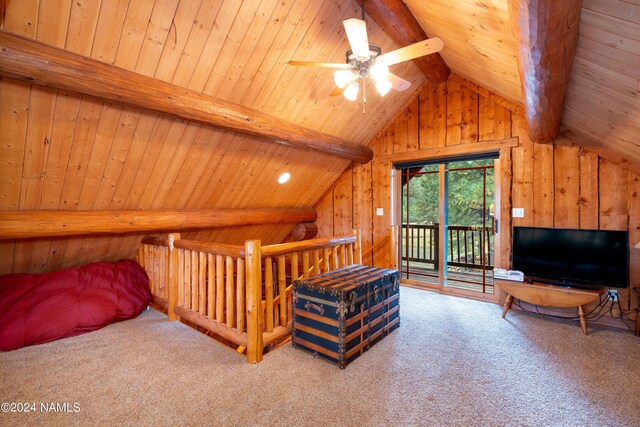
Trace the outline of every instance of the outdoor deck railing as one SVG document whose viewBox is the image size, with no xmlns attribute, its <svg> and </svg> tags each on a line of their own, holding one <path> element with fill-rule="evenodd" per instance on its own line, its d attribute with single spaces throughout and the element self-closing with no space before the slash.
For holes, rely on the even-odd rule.
<svg viewBox="0 0 640 427">
<path fill-rule="evenodd" d="M 448 266 L 468 268 L 482 268 L 493 269 L 492 249 L 494 241 L 494 235 L 491 227 L 463 226 L 454 226 L 450 225 L 447 229 L 448 243 Z M 403 224 L 401 237 L 403 246 L 402 261 L 408 261 L 434 264 L 434 269 L 438 270 L 439 258 L 439 224 Z"/>
</svg>

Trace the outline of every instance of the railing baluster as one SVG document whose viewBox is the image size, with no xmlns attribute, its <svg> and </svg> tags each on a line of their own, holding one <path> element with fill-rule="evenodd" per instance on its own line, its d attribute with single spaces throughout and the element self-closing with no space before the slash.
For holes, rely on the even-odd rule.
<svg viewBox="0 0 640 427">
<path fill-rule="evenodd" d="M 280 325 L 285 327 L 288 321 L 287 316 L 287 300 L 286 289 L 287 285 L 286 280 L 286 260 L 285 255 L 280 255 L 278 258 L 278 281 L 279 303 Z"/>
<path fill-rule="evenodd" d="M 207 306 L 207 315 L 209 319 L 213 320 L 215 315 L 215 275 L 215 255 L 208 252 L 207 257 L 207 288 L 208 290 L 207 295 L 208 299 Z"/>
<path fill-rule="evenodd" d="M 332 253 L 331 256 L 332 261 L 331 264 L 332 270 L 334 270 L 338 268 L 338 253 L 337 251 L 338 247 L 333 247 Z"/>
<path fill-rule="evenodd" d="M 178 257 L 177 279 L 178 281 L 178 305 L 185 306 L 185 289 L 184 282 L 185 284 L 184 273 L 184 249 L 177 249 Z"/>
<path fill-rule="evenodd" d="M 310 260 L 309 251 L 304 251 L 302 255 L 303 259 L 303 278 L 309 278 Z"/>
<path fill-rule="evenodd" d="M 198 311 L 199 305 L 199 288 L 198 259 L 198 253 L 195 251 L 191 251 L 191 282 L 192 288 L 191 292 L 192 300 L 191 307 L 193 311 Z"/>
<path fill-rule="evenodd" d="M 224 289 L 224 257 L 221 255 L 216 255 L 216 320 L 217 322 L 222 323 L 224 319 L 224 304 L 225 300 Z"/>
<path fill-rule="evenodd" d="M 166 286 L 167 280 L 167 275 L 168 269 L 166 263 L 167 256 L 165 252 L 166 248 L 162 246 L 157 246 L 158 264 L 159 264 L 158 273 L 159 281 L 160 285 L 159 294 L 161 297 L 166 299 L 168 295 L 167 291 L 168 287 Z"/>
<path fill-rule="evenodd" d="M 313 254 L 314 268 L 313 275 L 316 275 L 321 273 L 320 266 L 320 258 L 319 249 L 315 249 L 317 250 L 313 250 Z"/>
<path fill-rule="evenodd" d="M 452 260 L 454 259 L 453 250 L 453 229 L 452 231 L 449 227 L 449 239 L 450 245 L 449 243 L 450 251 L 450 259 Z M 447 264 L 446 261 L 445 264 Z"/>
<path fill-rule="evenodd" d="M 184 305 L 186 309 L 191 309 L 191 250 L 184 250 L 184 281 L 185 297 L 185 301 Z"/>
<path fill-rule="evenodd" d="M 409 249 L 410 257 L 413 258 L 415 257 L 415 253 L 414 234 L 414 229 L 412 226 L 409 230 L 410 235 L 409 236 Z"/>
<path fill-rule="evenodd" d="M 206 264 L 207 259 L 206 254 L 207 253 L 199 252 L 199 266 L 198 270 L 199 276 L 199 313 L 205 316 L 206 310 L 206 275 L 207 271 Z"/>
<path fill-rule="evenodd" d="M 472 231 L 471 236 L 472 257 L 472 263 L 476 264 L 475 263 L 475 258 L 476 260 L 475 253 L 475 232 Z"/>
<path fill-rule="evenodd" d="M 323 262 L 324 266 L 323 271 L 326 272 L 330 271 L 330 248 L 327 247 L 322 249 L 323 253 Z"/>
<path fill-rule="evenodd" d="M 273 286 L 273 282 L 272 259 L 268 257 L 264 259 L 265 267 L 265 276 L 264 280 L 265 286 L 265 307 L 266 311 L 265 318 L 266 332 L 272 332 L 274 327 L 274 318 L 273 301 L 274 297 Z"/>
<path fill-rule="evenodd" d="M 235 297 L 234 282 L 234 267 L 233 258 L 227 255 L 226 260 L 226 291 L 225 289 L 226 297 L 226 322 L 227 326 L 231 327 L 235 327 L 235 318 L 234 301 Z"/>
<path fill-rule="evenodd" d="M 465 228 L 465 230 L 463 230 L 463 239 L 464 237 L 463 246 L 464 258 L 464 262 L 469 262 L 468 251 L 468 232 Z M 473 230 L 472 233 L 473 235 Z"/>
<path fill-rule="evenodd" d="M 298 266 L 298 254 L 299 253 L 295 252 L 291 254 L 291 267 L 292 281 L 294 280 L 298 280 L 300 276 L 299 277 Z"/>
<path fill-rule="evenodd" d="M 433 231 L 433 235 L 434 239 L 433 238 L 434 246 L 433 244 L 434 251 L 433 255 L 434 263 L 434 269 L 437 270 L 440 268 L 439 265 L 439 260 L 440 256 L 445 254 L 440 254 L 439 244 L 440 238 L 439 229 L 440 227 L 438 223 L 434 227 Z"/>
<path fill-rule="evenodd" d="M 151 289 L 153 295 L 157 295 L 158 291 L 157 276 L 157 269 L 155 265 L 155 259 L 156 261 L 155 252 L 155 247 L 150 245 L 149 250 L 149 255 L 148 255 L 150 271 Z"/>
<path fill-rule="evenodd" d="M 244 259 L 238 257 L 237 261 L 236 272 L 236 301 L 237 323 L 236 321 L 237 328 L 240 333 L 244 332 L 245 328 L 246 309 L 245 296 L 245 280 L 244 282 L 245 275 L 244 271 L 245 263 Z"/>
</svg>

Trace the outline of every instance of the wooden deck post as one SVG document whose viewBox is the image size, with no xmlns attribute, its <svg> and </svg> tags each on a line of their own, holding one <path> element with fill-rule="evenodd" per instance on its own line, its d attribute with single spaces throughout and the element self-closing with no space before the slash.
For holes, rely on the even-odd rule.
<svg viewBox="0 0 640 427">
<path fill-rule="evenodd" d="M 174 245 L 175 240 L 179 240 L 181 237 L 179 233 L 170 233 L 168 236 L 169 247 L 168 248 L 168 281 L 167 279 L 168 287 L 168 307 L 167 305 L 168 320 L 172 321 L 179 320 L 179 318 L 174 311 L 175 306 L 177 305 L 178 291 L 178 286 L 183 284 L 178 284 L 178 253 Z"/>
<path fill-rule="evenodd" d="M 362 249 L 361 230 L 357 229 L 353 231 L 356 237 L 355 248 L 355 263 L 361 265 L 362 265 Z"/>
<path fill-rule="evenodd" d="M 390 228 L 390 266 L 394 269 L 398 269 L 398 247 L 399 229 L 399 225 L 392 225 Z"/>
<path fill-rule="evenodd" d="M 251 363 L 257 363 L 262 360 L 263 352 L 262 320 L 261 318 L 262 312 L 261 307 L 262 296 L 261 292 L 262 288 L 261 265 L 261 243 L 259 240 L 245 241 L 246 291 L 247 317 L 247 351 L 246 353 L 247 361 Z"/>
</svg>

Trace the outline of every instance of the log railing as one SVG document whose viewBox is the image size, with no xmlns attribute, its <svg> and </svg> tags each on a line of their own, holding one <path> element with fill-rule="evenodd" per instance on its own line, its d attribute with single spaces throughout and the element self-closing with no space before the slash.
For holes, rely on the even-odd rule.
<svg viewBox="0 0 640 427">
<path fill-rule="evenodd" d="M 359 233 L 355 231 L 353 236 L 325 238 L 262 247 L 259 241 L 247 241 L 244 246 L 220 244 L 180 239 L 180 234 L 171 234 L 166 238 L 144 238 L 138 252 L 138 260 L 149 274 L 154 302 L 167 310 L 170 320 L 179 318 L 197 325 L 235 344 L 241 352 L 246 350 L 247 361 L 258 362 L 262 359 L 264 348 L 290 335 L 292 314 L 291 299 L 293 281 L 350 265 L 362 263 L 361 243 Z"/>
<path fill-rule="evenodd" d="M 169 296 L 169 285 L 168 287 L 169 275 L 168 263 L 170 247 L 169 238 L 146 238 L 144 242 L 138 249 L 137 261 L 144 267 L 149 277 L 153 303 L 165 309 L 167 308 Z"/>
</svg>

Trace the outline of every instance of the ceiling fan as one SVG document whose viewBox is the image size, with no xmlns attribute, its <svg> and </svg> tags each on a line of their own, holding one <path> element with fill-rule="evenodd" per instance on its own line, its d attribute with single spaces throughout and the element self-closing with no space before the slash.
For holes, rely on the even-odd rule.
<svg viewBox="0 0 640 427">
<path fill-rule="evenodd" d="M 331 92 L 331 96 L 343 95 L 347 100 L 356 101 L 361 85 L 363 96 L 363 108 L 366 103 L 366 79 L 372 78 L 375 86 L 381 96 L 386 95 L 391 88 L 399 92 L 408 89 L 411 83 L 403 78 L 389 72 L 389 66 L 430 54 L 438 52 L 443 49 L 443 41 L 437 37 L 432 38 L 412 44 L 384 54 L 379 46 L 369 43 L 366 30 L 364 0 L 362 6 L 362 20 L 356 18 L 346 19 L 343 23 L 351 49 L 346 51 L 346 63 L 309 62 L 305 61 L 290 61 L 288 65 L 301 66 L 311 66 L 337 69 L 334 74 L 334 81 L 337 87 Z"/>
</svg>

